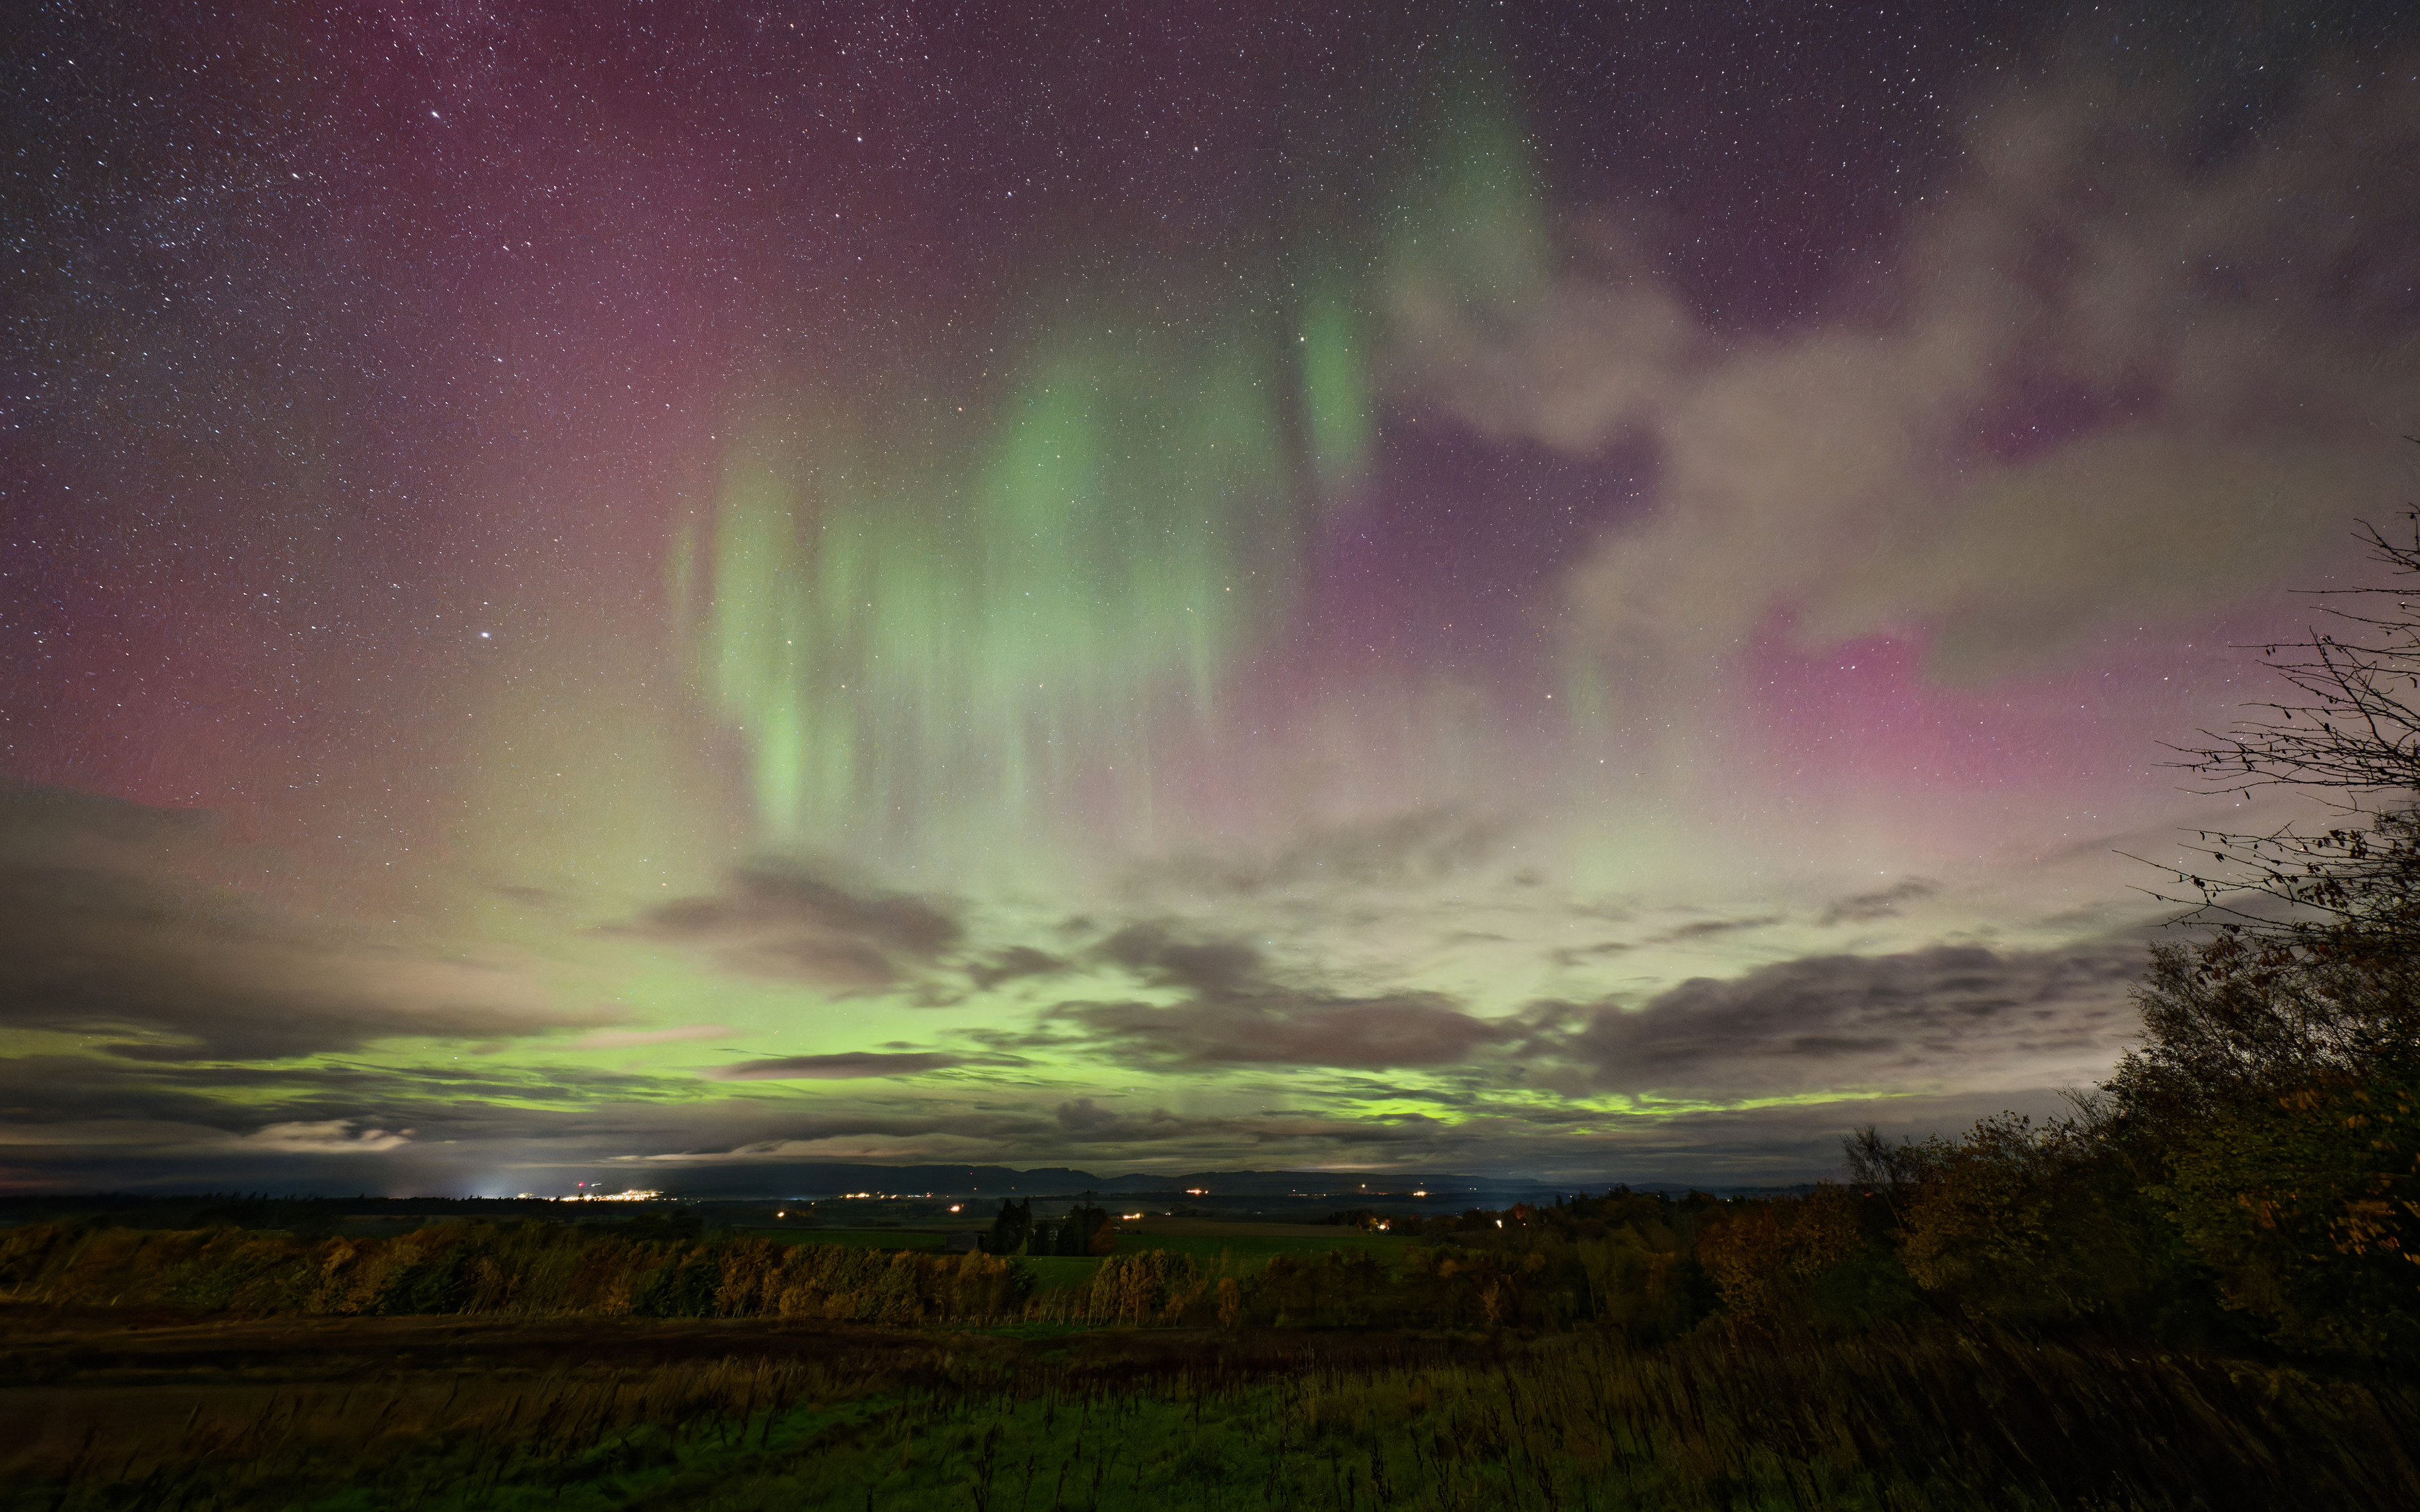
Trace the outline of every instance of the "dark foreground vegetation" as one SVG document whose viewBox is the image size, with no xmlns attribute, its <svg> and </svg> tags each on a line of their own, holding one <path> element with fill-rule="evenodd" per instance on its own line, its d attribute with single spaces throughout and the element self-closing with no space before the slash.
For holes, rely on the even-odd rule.
<svg viewBox="0 0 2420 1512">
<path fill-rule="evenodd" d="M 911 1332 L 818 1322 L 328 1318 L 110 1331 L 100 1317 L 68 1316 L 16 1330 L 9 1345 L 9 1429 L 0 1440 L 0 1502 L 24 1507 L 1929 1507 L 2411 1505 L 2420 1482 L 2408 1448 L 2420 1426 L 2420 1398 L 2394 1381 L 1993 1328 L 1876 1328 L 1841 1335 L 1730 1322 L 1652 1345 L 1606 1329 L 1544 1335 L 1170 1330 Z"/>
<path fill-rule="evenodd" d="M 1398 1243 L 1259 1254 L 1247 1237 L 1207 1255 L 1142 1248 L 1087 1261 L 782 1241 L 643 1218 L 619 1226 L 443 1223 L 381 1239 L 50 1223 L 0 1233 L 0 1507 L 2390 1507 L 2420 1504 L 2420 1378 L 2409 1369 L 2410 1297 L 2356 1277 L 2390 1252 L 2331 1248 L 2265 1271 L 2258 1208 L 2213 1247 L 2180 1198 L 2130 1182 L 2158 1165 L 2140 1128 L 2107 1111 L 2047 1129 L 1995 1121 L 1955 1142 L 1853 1147 L 1878 1180 L 1761 1203 L 1628 1192 L 1429 1221 Z"/>
</svg>

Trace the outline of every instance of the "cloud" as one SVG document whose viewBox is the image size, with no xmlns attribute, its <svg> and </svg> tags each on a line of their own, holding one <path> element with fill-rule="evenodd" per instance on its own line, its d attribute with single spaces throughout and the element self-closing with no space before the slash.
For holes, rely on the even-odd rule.
<svg viewBox="0 0 2420 1512">
<path fill-rule="evenodd" d="M 970 965 L 966 971 L 970 978 L 979 989 L 989 990 L 1011 980 L 1054 974 L 1066 969 L 1066 962 L 1059 958 L 1030 946 L 1016 945 L 996 952 L 985 960 Z"/>
<path fill-rule="evenodd" d="M 0 1057 L 0 1146 L 39 1144 L 63 1151 L 140 1146 L 163 1161 L 251 1150 L 241 1137 L 263 1123 L 323 1127 L 333 1121 L 368 1122 L 386 1129 L 417 1128 L 422 1141 L 457 1142 L 466 1149 L 583 1129 L 614 1140 L 697 1113 L 694 1077 L 655 1077 L 556 1065 L 513 1066 L 478 1056 L 418 1066 L 357 1065 L 326 1061 L 262 1066 L 147 1062 L 81 1053 Z"/>
<path fill-rule="evenodd" d="M 156 1161 L 195 1157 L 375 1154 L 398 1149 L 412 1142 L 413 1129 L 392 1130 L 350 1118 L 277 1122 L 240 1134 L 204 1125 L 152 1117 L 120 1116 L 87 1120 L 0 1125 L 0 1149 L 39 1150 L 52 1158 L 116 1154 L 140 1155 Z"/>
<path fill-rule="evenodd" d="M 504 970 L 361 942 L 194 880 L 193 865 L 224 866 L 205 821 L 194 817 L 50 791 L 0 788 L 0 1029 L 48 1032 L 116 1058 L 150 1062 L 273 1060 L 357 1050 L 379 1040 L 408 1037 L 488 1041 L 609 1024 L 622 1017 L 618 1009 L 556 1010 L 532 981 Z M 173 866 L 162 846 L 172 843 L 193 853 Z"/>
<path fill-rule="evenodd" d="M 1650 939 L 1650 943 L 1671 943 L 1697 941 L 1736 932 L 1761 929 L 1782 922 L 1779 915 L 1761 915 L 1730 919 L 1699 920 L 1677 926 Z"/>
<path fill-rule="evenodd" d="M 1548 953 L 1548 959 L 1558 965 L 1566 969 L 1595 965 L 1609 958 L 1630 952 L 1637 947 L 1629 943 L 1619 941 L 1602 941 L 1584 945 L 1558 947 Z"/>
<path fill-rule="evenodd" d="M 709 1169 L 721 1162 L 748 1168 L 816 1161 L 984 1161 L 1004 1149 L 1016 1149 L 1023 1165 L 1063 1160 L 1109 1161 L 1138 1158 L 1161 1162 L 1208 1158 L 1266 1161 L 1348 1159 L 1365 1164 L 1373 1150 L 1394 1151 L 1434 1137 L 1441 1125 L 1415 1116 L 1374 1118 L 1340 1117 L 1279 1109 L 1241 1115 L 1184 1115 L 1159 1106 L 1130 1113 L 1092 1098 L 1076 1098 L 1050 1108 L 969 1108 L 946 1115 L 909 1115 L 866 1109 L 792 1120 L 761 1137 L 622 1157 L 623 1161 Z"/>
<path fill-rule="evenodd" d="M 963 931 L 957 920 L 930 900 L 902 894 L 850 889 L 809 871 L 762 865 L 736 872 L 722 893 L 677 899 L 614 931 L 710 948 L 727 968 L 751 974 L 803 981 L 835 989 L 876 989 L 895 983 L 906 966 L 929 963 L 956 943 Z"/>
<path fill-rule="evenodd" d="M 284 1154 L 349 1154 L 392 1150 L 410 1143 L 413 1130 L 390 1131 L 376 1128 L 362 1128 L 356 1133 L 354 1120 L 337 1119 L 316 1122 L 271 1123 L 236 1142 L 251 1149 Z"/>
<path fill-rule="evenodd" d="M 1257 948 L 1234 939 L 1190 942 L 1173 938 L 1164 925 L 1138 924 L 1115 932 L 1097 948 L 1101 957 L 1129 968 L 1157 985 L 1174 986 L 1208 995 L 1233 992 L 1249 986 L 1261 974 L 1262 958 Z"/>
<path fill-rule="evenodd" d="M 1696 321 L 1641 249 L 1613 249 L 1620 275 L 1565 278 L 1526 322 L 1484 324 L 1442 306 L 1408 310 L 1410 381 L 1486 434 L 1530 437 L 1574 453 L 1642 441 L 1654 454 L 1654 512 L 1605 538 L 1567 580 L 1580 634 L 1647 698 L 1781 616 L 1809 646 L 1882 633 L 1926 637 L 1934 676 L 1965 684 L 2054 663 L 2114 620 L 2193 625 L 2322 566 L 2355 517 L 2384 518 L 2409 494 L 2410 449 L 2398 438 L 2420 413 L 2420 314 L 2411 303 L 2412 250 L 2420 230 L 2420 86 L 2409 61 L 2307 78 L 2299 104 L 2230 152 L 2212 154 L 2176 95 L 2071 56 L 2046 79 L 2000 90 L 1965 119 L 1962 174 L 1906 225 L 1889 273 L 1847 307 L 1783 335 L 1728 343 Z"/>
<path fill-rule="evenodd" d="M 853 1052 L 837 1053 L 762 1059 L 721 1068 L 707 1074 L 718 1080 L 847 1080 L 916 1075 L 962 1064 L 960 1057 L 936 1052 L 890 1053 Z"/>
<path fill-rule="evenodd" d="M 1124 1135 L 1137 1128 L 1166 1128 L 1179 1121 L 1164 1108 L 1154 1108 L 1140 1120 L 1103 1107 L 1091 1098 L 1082 1098 L 1061 1104 L 1056 1115 L 1060 1127 L 1072 1133 L 1088 1136 L 1112 1132 Z"/>
<path fill-rule="evenodd" d="M 910 1158 L 928 1152 L 942 1160 L 957 1158 L 985 1149 L 1034 1149 L 1033 1136 L 1047 1130 L 1047 1120 L 1018 1111 L 967 1112 L 952 1116 L 882 1109 L 854 1109 L 811 1116 L 783 1118 L 775 1123 L 754 1116 L 755 1128 L 734 1138 L 727 1123 L 719 1129 L 706 1122 L 681 1149 L 623 1152 L 611 1158 L 619 1162 L 707 1166 L 726 1162 L 747 1165 L 784 1161 Z"/>
<path fill-rule="evenodd" d="M 1941 890 L 1937 884 L 1921 879 L 1911 879 L 1888 888 L 1838 900 L 1825 910 L 1819 922 L 1826 927 L 1847 923 L 1870 923 L 1900 916 L 1902 905 L 1937 896 Z"/>
<path fill-rule="evenodd" d="M 1170 1006 L 1135 1002 L 1063 1004 L 1048 1015 L 1049 1021 L 1078 1026 L 1099 1051 L 1113 1057 L 1172 1068 L 1247 1065 L 1358 1068 L 1442 1065 L 1462 1061 L 1479 1047 L 1512 1037 L 1517 1030 L 1466 1014 L 1442 993 L 1408 992 L 1355 996 L 1297 990 L 1268 980 L 1260 950 L 1238 939 L 1186 939 L 1162 924 L 1138 924 L 1120 929 L 1096 947 L 1099 958 L 1126 968 L 1150 986 L 1183 990 L 1188 1000 Z"/>
<path fill-rule="evenodd" d="M 1126 1114 L 1086 1097 L 1061 1103 L 1055 1115 L 1056 1127 L 1080 1148 L 1094 1149 L 1183 1144 L 1251 1147 L 1292 1143 L 1312 1144 L 1339 1149 L 1399 1144 L 1419 1135 L 1404 1125 L 1430 1122 L 1422 1119 L 1340 1119 L 1277 1110 L 1249 1116 L 1184 1117 L 1157 1106 L 1140 1114 Z"/>
<path fill-rule="evenodd" d="M 242 1096 L 272 1099 L 292 1150 L 257 1137 L 261 1114 L 230 1127 L 235 1103 L 128 1097 L 117 1117 L 55 1108 L 26 1116 L 0 1109 L 0 1165 L 39 1171 L 44 1183 L 116 1191 L 147 1187 L 428 1191 L 552 1189 L 625 1162 L 679 1168 L 682 1181 L 759 1192 L 794 1191 L 783 1166 L 822 1161 L 1068 1162 L 1113 1173 L 1128 1161 L 1178 1171 L 1249 1167 L 1468 1170 L 1596 1180 L 1803 1179 L 1836 1168 L 1839 1131 L 1871 1118 L 1916 1133 L 1954 1130 L 2000 1108 L 2050 1109 L 2055 1098 L 2011 1083 L 1934 1098 L 1848 1096 L 1774 1108 L 1623 1109 L 1596 1099 L 1551 1104 L 1530 1092 L 1510 1104 L 1479 1094 L 1432 1096 L 1429 1115 L 1288 1107 L 1294 1095 L 1275 1087 L 1235 1092 L 1234 1098 L 1284 1099 L 1249 1108 L 1173 1110 L 1154 1099 L 1058 1094 L 1028 1103 L 1003 1100 L 999 1087 L 963 1094 L 921 1088 L 912 1107 L 836 1085 L 807 1108 L 785 1100 L 664 1101 L 651 1078 L 601 1079 L 576 1103 L 539 1105 L 551 1070 L 535 1067 L 524 1076 L 458 1083 L 355 1079 L 250 1083 Z M 408 1146 L 355 1151 L 338 1146 L 365 1130 L 417 1130 Z M 119 1074 L 202 1079 L 217 1068 L 118 1065 Z M 1368 1073 L 1360 1086 L 1322 1096 L 1398 1099 L 1381 1073 Z"/>
<path fill-rule="evenodd" d="M 1575 1033 L 1545 1029 L 1524 1049 L 1585 1067 L 1587 1084 L 1600 1090 L 1676 1098 L 1734 1099 L 1798 1093 L 2052 1085 L 2102 1075 L 2138 1025 L 2127 991 L 2143 966 L 2138 941 L 2088 943 L 2067 950 L 2003 954 L 1974 946 L 1949 946 L 1887 956 L 1817 956 L 1774 964 L 1728 981 L 1701 978 L 1680 984 L 1636 1011 L 1611 1005 L 1569 1010 L 1582 1024 Z M 1538 1011 L 1542 1024 L 1556 1017 L 1551 1005 Z"/>
<path fill-rule="evenodd" d="M 1055 1016 L 1081 1026 L 1104 1053 L 1177 1068 L 1257 1065 L 1375 1068 L 1449 1065 L 1466 1060 L 1476 1049 L 1512 1038 L 1518 1030 L 1463 1013 L 1440 995 L 1413 993 L 1373 998 L 1324 997 L 1275 991 L 1246 996 L 1206 999 L 1167 1007 L 1132 1004 L 1063 1005 Z"/>
</svg>

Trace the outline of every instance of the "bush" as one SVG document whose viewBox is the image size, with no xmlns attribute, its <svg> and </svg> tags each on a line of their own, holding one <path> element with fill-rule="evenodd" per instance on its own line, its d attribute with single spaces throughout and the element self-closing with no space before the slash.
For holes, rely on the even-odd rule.
<svg viewBox="0 0 2420 1512">
<path fill-rule="evenodd" d="M 2079 1115 L 2040 1124 L 2012 1114 L 1986 1118 L 1957 1139 L 1922 1146 L 1921 1175 L 1904 1199 L 1900 1255 L 1911 1278 L 1973 1315 L 2011 1322 L 2148 1316 L 2176 1283 L 2174 1237 L 2160 1230 L 2140 1196 L 2141 1170 L 2104 1107 L 2087 1102 Z"/>
<path fill-rule="evenodd" d="M 2173 1135 L 2167 1154 L 2168 1179 L 2151 1192 L 2176 1223 L 2191 1254 L 2216 1275 L 2226 1302 L 2259 1320 L 2275 1342 L 2296 1348 L 2420 1362 L 2420 1077 L 2406 1068 L 2381 1068 L 2366 1078 L 2341 1072 L 2318 1076 L 2290 1091 L 2226 1107 Z"/>
</svg>

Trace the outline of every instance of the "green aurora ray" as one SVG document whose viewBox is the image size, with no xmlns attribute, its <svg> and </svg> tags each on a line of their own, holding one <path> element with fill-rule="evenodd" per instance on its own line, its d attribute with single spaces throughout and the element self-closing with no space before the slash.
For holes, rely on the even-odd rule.
<svg viewBox="0 0 2420 1512">
<path fill-rule="evenodd" d="M 743 742 L 760 826 L 770 844 L 923 846 L 946 833 L 954 852 L 1027 838 L 1078 812 L 1125 840 L 1148 844 L 1156 831 L 1171 752 L 1238 740 L 1220 721 L 1239 671 L 1295 613 L 1311 527 L 1369 473 L 1389 336 L 1410 312 L 1445 308 L 1479 320 L 1510 317 L 1542 287 L 1546 273 L 1542 202 L 1526 145 L 1491 74 L 1468 70 L 1436 80 L 1423 161 L 1359 165 L 1340 149 L 1312 150 L 1291 206 L 1264 228 L 1277 254 L 1204 262 L 1175 309 L 1149 270 L 1052 298 L 983 359 L 995 399 L 981 424 L 935 427 L 903 417 L 930 410 L 929 395 L 830 401 L 746 426 L 726 447 L 710 512 L 678 532 L 670 569 L 673 600 L 705 694 Z M 1249 288 L 1231 273 L 1234 262 L 1266 269 L 1269 288 Z"/>
</svg>

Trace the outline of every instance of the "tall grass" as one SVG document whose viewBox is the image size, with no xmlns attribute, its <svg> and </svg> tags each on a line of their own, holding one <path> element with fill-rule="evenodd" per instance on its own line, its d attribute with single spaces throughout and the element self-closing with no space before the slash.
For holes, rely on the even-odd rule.
<svg viewBox="0 0 2420 1512">
<path fill-rule="evenodd" d="M 982 1255 L 950 1255 L 745 1239 L 656 1240 L 528 1222 L 511 1226 L 444 1223 L 390 1238 L 305 1239 L 230 1228 L 165 1233 L 49 1224 L 0 1233 L 0 1300 L 70 1306 L 148 1305 L 251 1316 L 456 1314 L 502 1316 L 813 1317 L 899 1325 L 1018 1317 L 1032 1278 L 1010 1261 Z"/>
<path fill-rule="evenodd" d="M 446 1224 L 380 1240 L 306 1239 L 228 1229 L 154 1234 L 52 1225 L 0 1234 L 0 1289 L 20 1306 L 101 1322 L 139 1306 L 223 1320 L 123 1348 L 165 1364 L 133 1385 L 123 1364 L 35 1380 L 38 1348 L 0 1358 L 0 1508 L 249 1507 L 1016 1507 L 1821 1508 L 2420 1506 L 2420 1382 L 2378 1364 L 2309 1367 L 2136 1340 L 2114 1315 L 2018 1329 L 1971 1308 L 1928 1302 L 1863 1228 L 1871 1211 L 1834 1193 L 1794 1209 L 1748 1205 L 1680 1219 L 1574 1210 L 1401 1250 L 1390 1264 L 1365 1251 L 1214 1261 L 1161 1250 L 1078 1262 L 1070 1284 L 1042 1287 L 1017 1260 L 553 1228 Z M 549 1351 L 547 1371 L 410 1363 L 399 1344 L 446 1333 Z M 397 1349 L 333 1381 L 297 1363 L 338 1338 L 386 1340 Z M 717 1350 L 718 1358 L 630 1364 L 611 1341 Z M 188 1366 L 169 1343 L 238 1363 Z M 70 1338 L 57 1359 L 110 1354 Z"/>
<path fill-rule="evenodd" d="M 1210 1322 L 1219 1311 L 1219 1283 L 1250 1301 L 1253 1319 L 1368 1323 L 1394 1276 L 1373 1255 L 1358 1252 L 1203 1260 L 1159 1248 L 1094 1259 L 1057 1260 L 893 1251 L 747 1238 L 655 1239 L 529 1223 L 509 1227 L 447 1223 L 384 1239 L 305 1239 L 230 1228 L 165 1232 L 49 1224 L 0 1233 L 0 1301 L 87 1308 L 142 1306 L 250 1317 L 451 1315 L 503 1317 L 813 1317 L 901 1326 L 1027 1322 L 1120 1324 Z M 1433 1276 L 1396 1299 L 1398 1309 L 1435 1289 Z M 1486 1278 L 1473 1270 L 1456 1287 L 1475 1296 Z M 1443 1318 L 1467 1309 L 1422 1307 Z"/>
<path fill-rule="evenodd" d="M 185 1418 L 74 1443 L 54 1433 L 8 1464 L 0 1507 L 68 1512 L 123 1507 L 500 1508 L 1674 1508 L 2389 1507 L 2420 1504 L 2420 1395 L 2405 1385 L 2320 1380 L 2288 1370 L 1974 1333 L 1822 1338 L 1722 1326 L 1653 1348 L 1588 1334 L 1444 1359 L 1351 1359 L 1301 1339 L 1234 1350 L 1197 1334 L 1190 1349 L 1153 1354 L 1034 1346 L 957 1350 L 942 1338 L 914 1358 L 715 1361 L 632 1373 L 560 1371 L 520 1383 L 483 1379 L 315 1387 L 238 1401 L 196 1400 Z"/>
</svg>

